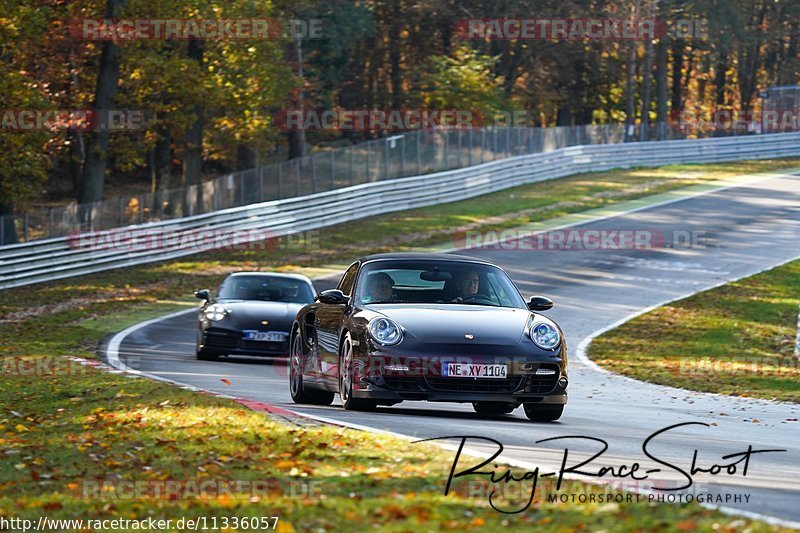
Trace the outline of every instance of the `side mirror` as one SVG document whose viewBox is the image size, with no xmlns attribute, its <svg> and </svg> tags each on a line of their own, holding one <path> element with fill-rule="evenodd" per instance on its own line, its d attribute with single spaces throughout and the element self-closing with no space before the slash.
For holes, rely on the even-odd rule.
<svg viewBox="0 0 800 533">
<path fill-rule="evenodd" d="M 341 290 L 335 289 L 329 289 L 321 292 L 317 297 L 320 302 L 326 304 L 347 304 L 350 298 L 343 294 Z"/>
<path fill-rule="evenodd" d="M 209 290 L 205 289 L 201 289 L 194 292 L 195 297 L 199 298 L 200 299 L 207 300 L 207 301 L 211 299 Z"/>
<path fill-rule="evenodd" d="M 529 310 L 534 311 L 545 311 L 551 309 L 554 305 L 553 301 L 547 297 L 541 296 L 532 296 L 528 304 Z"/>
</svg>

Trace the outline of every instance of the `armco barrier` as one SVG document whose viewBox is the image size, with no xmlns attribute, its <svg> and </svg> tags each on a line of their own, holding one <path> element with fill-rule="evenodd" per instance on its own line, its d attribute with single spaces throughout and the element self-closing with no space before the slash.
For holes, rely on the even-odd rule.
<svg viewBox="0 0 800 533">
<path fill-rule="evenodd" d="M 131 250 L 125 247 L 126 231 L 145 230 L 169 233 L 211 230 L 223 240 L 226 232 L 254 230 L 266 231 L 275 238 L 379 214 L 460 200 L 524 184 L 538 182 L 585 172 L 634 167 L 654 167 L 668 164 L 720 162 L 737 160 L 779 158 L 800 155 L 800 132 L 755 136 L 600 145 L 575 146 L 549 152 L 521 156 L 439 173 L 363 184 L 318 194 L 233 208 L 195 216 L 113 230 L 119 238 L 115 247 L 104 249 L 74 247 L 80 236 L 56 238 L 0 247 L 0 289 L 10 288 L 186 256 L 214 248 L 212 242 L 200 247 L 193 241 L 160 242 L 157 246 Z"/>
</svg>

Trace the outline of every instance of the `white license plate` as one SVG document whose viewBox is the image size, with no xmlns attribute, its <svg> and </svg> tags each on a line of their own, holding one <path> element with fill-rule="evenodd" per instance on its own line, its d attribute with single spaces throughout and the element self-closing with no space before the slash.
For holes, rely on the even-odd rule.
<svg viewBox="0 0 800 533">
<path fill-rule="evenodd" d="M 444 377 L 483 378 L 496 378 L 500 379 L 507 378 L 507 365 L 503 364 L 479 364 L 457 363 L 444 363 L 442 367 L 442 374 Z"/>
<path fill-rule="evenodd" d="M 250 330 L 246 330 L 244 333 L 244 339 L 252 341 L 277 342 L 281 342 L 285 340 L 286 334 L 278 332 L 265 332 Z"/>
</svg>

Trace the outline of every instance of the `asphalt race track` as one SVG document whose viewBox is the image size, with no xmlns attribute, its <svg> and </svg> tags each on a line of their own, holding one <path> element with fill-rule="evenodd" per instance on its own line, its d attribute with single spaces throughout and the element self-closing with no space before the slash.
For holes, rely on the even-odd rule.
<svg viewBox="0 0 800 533">
<path fill-rule="evenodd" d="M 566 332 L 570 355 L 570 400 L 562 420 L 551 424 L 530 424 L 520 409 L 504 417 L 483 417 L 475 414 L 470 405 L 405 403 L 368 413 L 345 412 L 337 403 L 329 407 L 296 406 L 290 400 L 286 366 L 250 359 L 209 362 L 195 361 L 196 312 L 186 313 L 142 327 L 122 340 L 118 357 L 134 368 L 169 379 L 229 395 L 271 403 L 301 413 L 421 438 L 451 435 L 486 435 L 506 445 L 500 460 L 512 458 L 540 465 L 543 471 L 558 471 L 565 446 L 570 449 L 569 464 L 600 450 L 598 443 L 580 439 L 535 444 L 537 440 L 559 436 L 591 436 L 608 441 L 608 451 L 585 468 L 640 463 L 649 468 L 661 466 L 648 459 L 641 447 L 650 434 L 675 423 L 698 422 L 717 425 L 680 427 L 653 441 L 648 448 L 653 455 L 689 471 L 695 449 L 698 453 L 698 467 L 731 463 L 721 457 L 753 449 L 787 449 L 782 453 L 767 453 L 751 456 L 746 478 L 739 469 L 735 475 L 697 474 L 690 492 L 720 494 L 749 494 L 749 502 L 727 502 L 725 506 L 800 523 L 800 409 L 797 405 L 712 395 L 641 383 L 602 372 L 575 357 L 577 346 L 593 333 L 643 309 L 741 277 L 800 256 L 800 176 L 782 176 L 584 225 L 580 229 L 645 230 L 662 233 L 669 245 L 675 232 L 702 232 L 701 245 L 668 247 L 651 250 L 537 251 L 521 249 L 473 250 L 465 253 L 489 259 L 505 268 L 525 295 L 542 294 L 553 298 L 557 306 L 546 314 L 558 321 Z M 686 482 L 678 472 L 665 467 L 649 479 Z M 481 448 L 477 442 L 467 443 L 472 448 Z"/>
</svg>

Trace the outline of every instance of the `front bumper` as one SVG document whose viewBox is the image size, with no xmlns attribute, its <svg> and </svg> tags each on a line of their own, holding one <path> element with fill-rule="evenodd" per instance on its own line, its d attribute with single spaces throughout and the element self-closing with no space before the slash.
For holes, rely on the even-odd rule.
<svg viewBox="0 0 800 533">
<path fill-rule="evenodd" d="M 244 340 L 242 331 L 237 331 L 218 328 L 210 328 L 202 333 L 200 347 L 206 351 L 216 353 L 220 355 L 237 355 L 279 357 L 288 358 L 290 350 L 288 334 L 283 342 L 271 342 Z"/>
<path fill-rule="evenodd" d="M 416 400 L 438 402 L 497 402 L 522 403 L 567 404 L 567 381 L 558 364 L 538 364 L 525 373 L 514 373 L 503 379 L 489 378 L 445 377 L 438 375 L 414 376 L 399 376 L 395 373 L 388 375 L 359 375 L 352 396 L 359 398 L 396 401 L 407 400 Z M 536 375 L 538 369 L 554 370 L 555 374 L 545 375 Z"/>
</svg>

